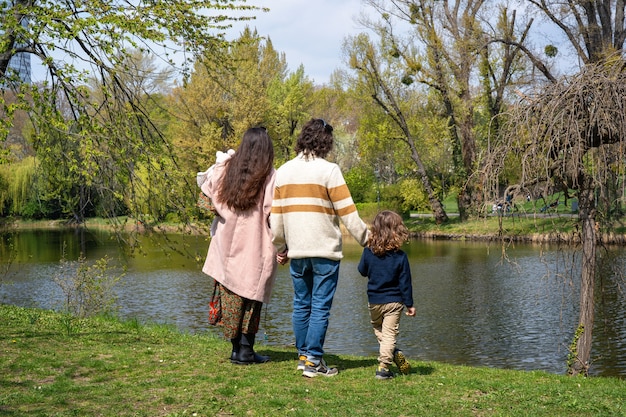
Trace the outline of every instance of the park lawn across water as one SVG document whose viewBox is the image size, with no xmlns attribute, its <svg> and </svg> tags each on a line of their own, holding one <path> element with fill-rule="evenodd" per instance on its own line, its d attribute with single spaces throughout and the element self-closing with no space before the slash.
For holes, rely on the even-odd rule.
<svg viewBox="0 0 626 417">
<path fill-rule="evenodd" d="M 502 216 L 492 215 L 482 218 L 477 218 L 467 221 L 460 221 L 458 217 L 452 217 L 444 224 L 436 224 L 432 217 L 421 217 L 414 215 L 404 221 L 415 236 L 421 237 L 444 238 L 470 240 L 492 240 L 497 239 L 536 242 L 577 242 L 580 238 L 580 229 L 578 217 L 574 214 L 550 214 L 544 215 L 517 213 Z M 614 222 L 609 229 L 600 229 L 599 231 L 605 243 L 626 244 L 626 228 L 624 218 Z"/>
<path fill-rule="evenodd" d="M 412 365 L 411 374 L 384 381 L 374 379 L 376 358 L 326 354 L 327 363 L 339 367 L 340 373 L 334 377 L 303 378 L 296 368 L 296 354 L 291 347 L 256 346 L 259 353 L 271 355 L 272 361 L 261 365 L 239 366 L 229 363 L 230 343 L 210 334 L 184 334 L 169 326 L 144 324 L 103 317 L 80 319 L 51 311 L 0 305 L 0 416 L 344 416 L 603 416 L 626 416 L 626 380 L 597 377 L 583 378 L 545 373 L 458 366 L 409 359 Z"/>
<path fill-rule="evenodd" d="M 444 236 L 472 238 L 477 240 L 494 238 L 498 236 L 516 238 L 529 238 L 535 235 L 548 235 L 557 233 L 565 235 L 570 235 L 576 231 L 577 218 L 570 216 L 558 216 L 540 217 L 513 215 L 515 216 L 500 216 L 495 215 L 463 222 L 457 217 L 452 217 L 444 224 L 437 225 L 432 217 L 414 217 L 405 220 L 407 225 L 413 232 L 424 234 L 430 234 Z"/>
</svg>

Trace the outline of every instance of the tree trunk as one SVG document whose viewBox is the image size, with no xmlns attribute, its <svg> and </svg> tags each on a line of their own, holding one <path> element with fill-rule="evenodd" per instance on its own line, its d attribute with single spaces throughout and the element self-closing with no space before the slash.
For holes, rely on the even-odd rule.
<svg viewBox="0 0 626 417">
<path fill-rule="evenodd" d="M 449 219 L 441 202 L 434 191 L 432 185 L 416 148 L 415 143 L 411 137 L 409 143 L 411 150 L 411 156 L 418 168 L 417 170 L 420 177 L 420 180 L 428 197 L 429 203 L 435 220 L 437 224 L 441 224 L 447 222 Z"/>
<path fill-rule="evenodd" d="M 579 217 L 582 227 L 582 254 L 580 300 L 579 328 L 582 332 L 576 343 L 575 352 L 570 352 L 573 360 L 569 364 L 568 373 L 572 375 L 582 374 L 587 376 L 590 364 L 594 315 L 594 289 L 596 270 L 596 259 L 597 237 L 595 218 L 596 211 L 593 187 L 589 186 L 591 182 L 589 179 L 579 193 Z"/>
<path fill-rule="evenodd" d="M 465 221 L 469 219 L 471 211 L 472 205 L 472 190 L 468 187 L 471 187 L 467 183 L 460 191 L 457 197 L 457 202 L 460 220 Z"/>
</svg>

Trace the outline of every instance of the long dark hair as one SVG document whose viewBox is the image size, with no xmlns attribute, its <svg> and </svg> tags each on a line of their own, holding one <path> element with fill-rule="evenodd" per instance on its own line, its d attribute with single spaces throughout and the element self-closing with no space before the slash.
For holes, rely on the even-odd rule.
<svg viewBox="0 0 626 417">
<path fill-rule="evenodd" d="M 333 133 L 333 127 L 322 119 L 312 119 L 305 123 L 297 139 L 295 149 L 296 153 L 302 152 L 306 156 L 313 156 L 325 158 L 332 149 L 334 142 Z"/>
<path fill-rule="evenodd" d="M 274 151 L 272 142 L 265 128 L 250 128 L 244 133 L 241 143 L 232 158 L 226 162 L 226 167 L 217 194 L 218 200 L 224 203 L 233 210 L 245 211 L 255 206 L 262 191 L 267 178 L 273 169 Z"/>
<path fill-rule="evenodd" d="M 409 235 L 408 230 L 404 224 L 401 216 L 395 212 L 388 210 L 384 210 L 377 214 L 374 219 L 372 224 L 370 236 L 367 244 L 370 249 L 375 255 L 380 256 L 389 251 L 393 251 L 398 250 L 407 239 Z"/>
</svg>

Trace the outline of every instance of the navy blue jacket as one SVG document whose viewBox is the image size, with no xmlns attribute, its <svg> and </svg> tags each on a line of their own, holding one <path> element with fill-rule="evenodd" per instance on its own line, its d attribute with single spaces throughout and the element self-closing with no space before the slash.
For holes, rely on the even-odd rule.
<svg viewBox="0 0 626 417">
<path fill-rule="evenodd" d="M 358 270 L 361 275 L 368 277 L 368 300 L 370 304 L 384 304 L 394 302 L 398 302 L 402 303 L 407 307 L 413 307 L 412 286 L 412 278 L 407 255 L 402 250 L 390 251 L 381 256 L 376 256 L 369 248 L 365 248 L 358 266 Z"/>
</svg>

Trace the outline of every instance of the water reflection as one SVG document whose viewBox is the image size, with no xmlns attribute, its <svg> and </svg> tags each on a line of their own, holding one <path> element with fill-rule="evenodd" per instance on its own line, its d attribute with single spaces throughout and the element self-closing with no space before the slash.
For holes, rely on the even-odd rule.
<svg viewBox="0 0 626 417">
<path fill-rule="evenodd" d="M 412 268 L 417 317 L 402 317 L 399 344 L 409 357 L 427 361 L 444 361 L 449 363 L 564 373 L 568 345 L 578 316 L 577 268 L 579 263 L 573 252 L 553 247 L 515 245 L 503 253 L 499 245 L 482 243 L 437 241 L 414 241 L 405 246 Z M 169 236 L 176 251 L 149 240 L 141 243 L 145 253 L 127 259 L 107 234 L 90 234 L 84 241 L 72 232 L 44 231 L 4 235 L 0 241 L 1 269 L 0 302 L 47 308 L 57 308 L 62 294 L 51 278 L 58 269 L 58 261 L 64 252 L 67 259 L 77 259 L 82 250 L 93 261 L 106 255 L 128 268 L 126 276 L 118 289 L 120 316 L 148 322 L 168 323 L 188 332 L 216 332 L 206 321 L 209 281 L 199 270 L 209 243 L 201 236 Z M 367 308 L 366 279 L 356 271 L 362 248 L 349 240 L 345 245 L 339 284 L 334 303 L 325 348 L 329 353 L 377 356 L 378 345 L 371 329 Z M 603 252 L 602 282 L 598 286 L 592 374 L 626 377 L 626 298 L 623 291 L 624 252 L 619 250 Z M 291 324 L 292 288 L 287 266 L 280 266 L 272 299 L 263 312 L 259 339 L 271 346 L 290 346 L 293 342 Z"/>
</svg>

